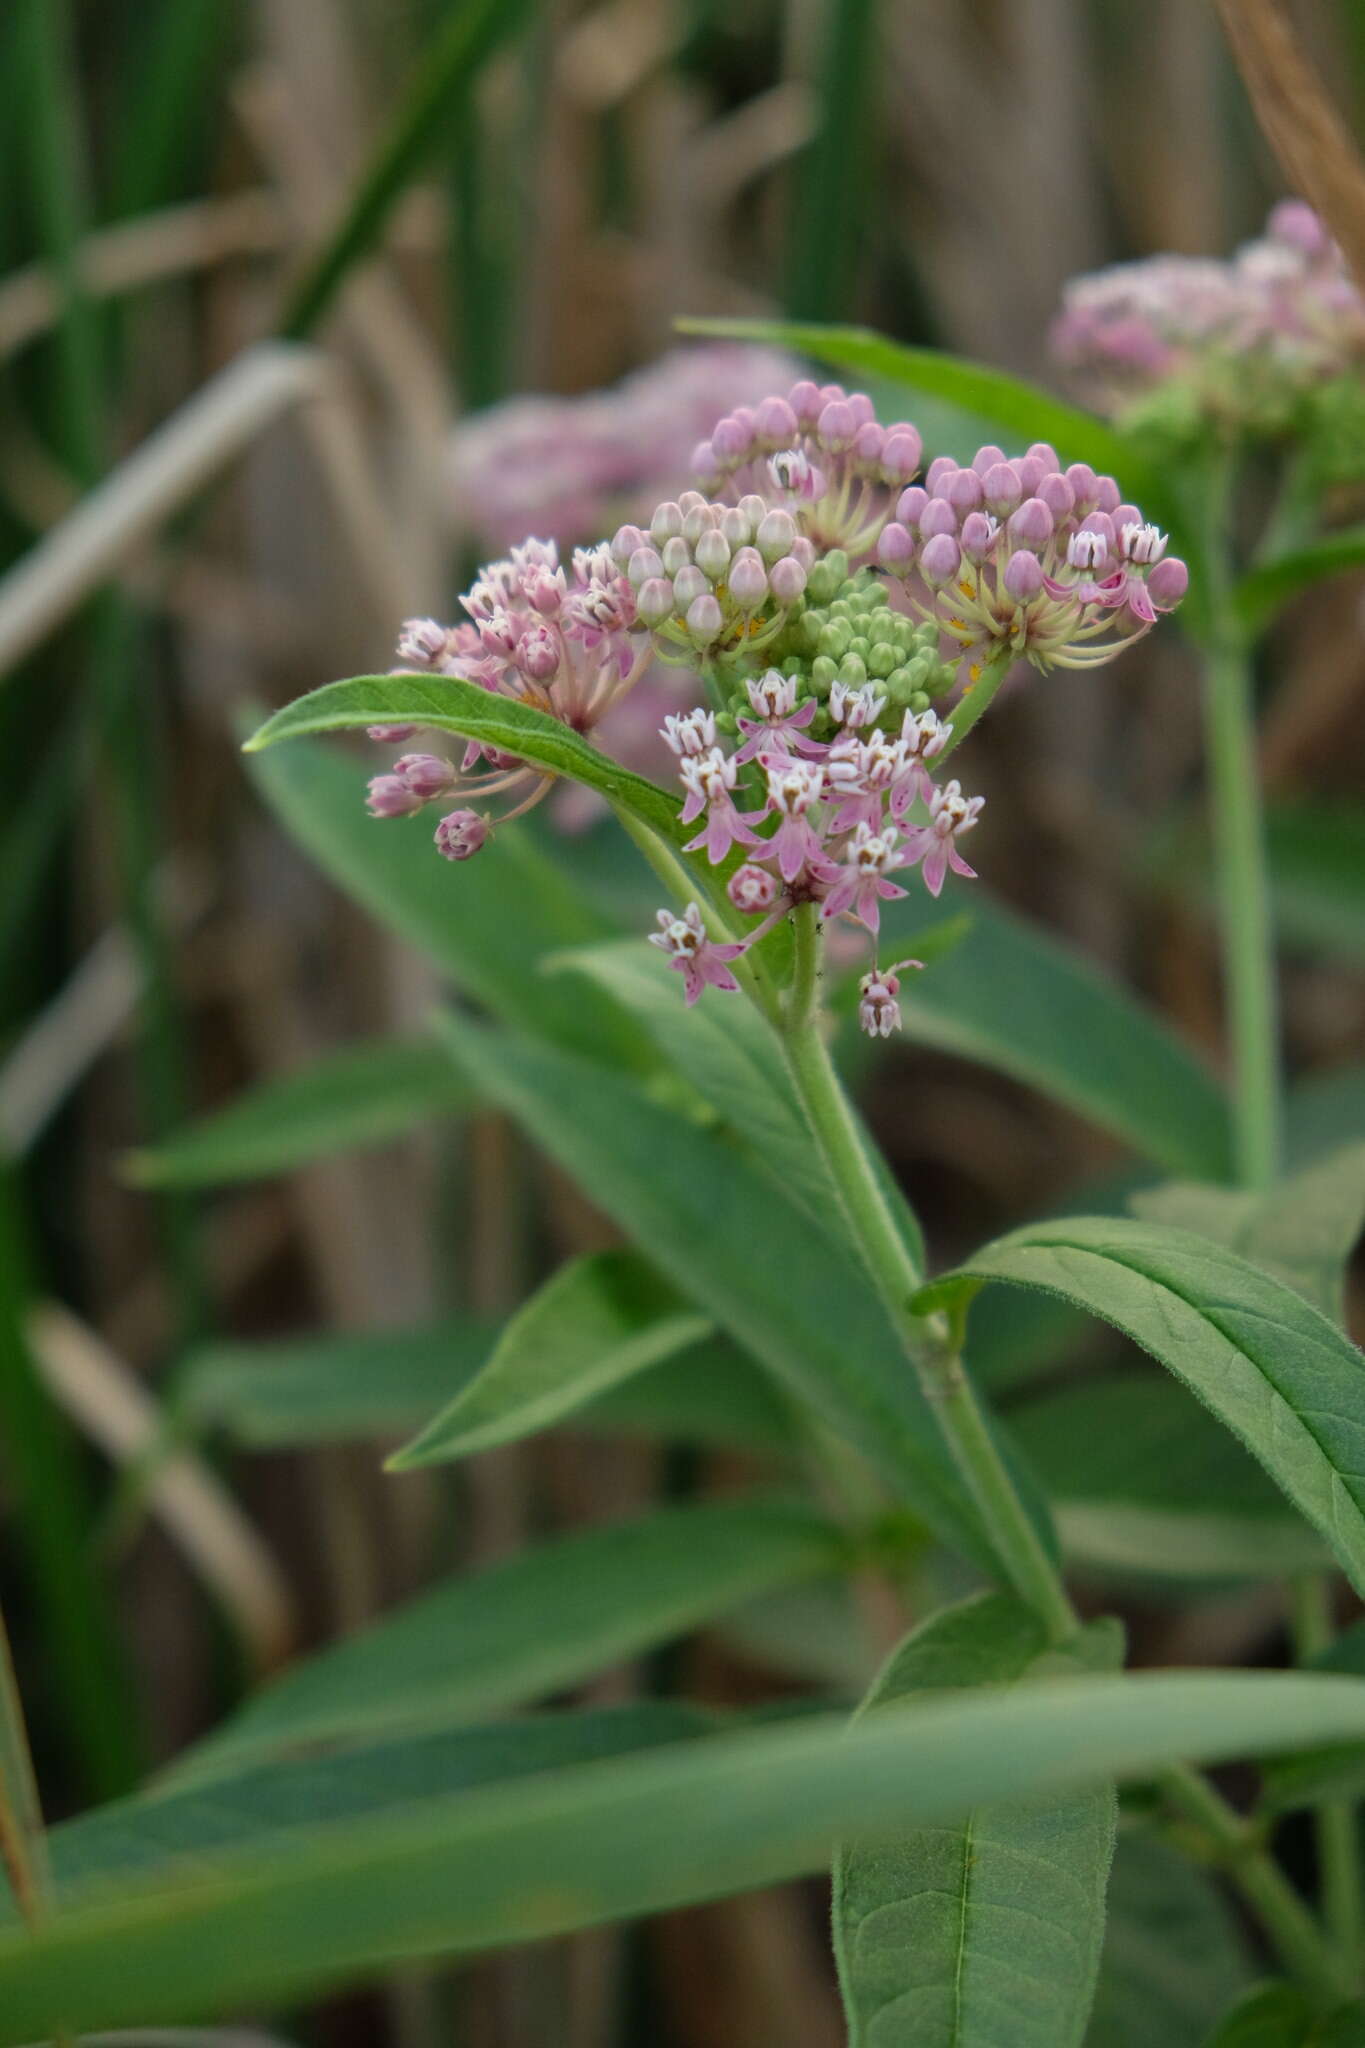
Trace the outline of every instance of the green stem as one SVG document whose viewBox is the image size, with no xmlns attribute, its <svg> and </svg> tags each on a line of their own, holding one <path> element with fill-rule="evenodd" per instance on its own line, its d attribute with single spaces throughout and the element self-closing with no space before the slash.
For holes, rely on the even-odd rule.
<svg viewBox="0 0 1365 2048">
<path fill-rule="evenodd" d="M 1279 1166 L 1281 1107 L 1275 962 L 1256 743 L 1251 648 L 1234 603 L 1228 534 L 1231 466 L 1224 463 L 1210 480 L 1207 559 L 1211 586 L 1207 600 L 1208 639 L 1204 715 L 1225 992 L 1234 1081 L 1235 1159 L 1238 1183 L 1251 1189 L 1272 1185 Z"/>
<path fill-rule="evenodd" d="M 1365 1892 L 1362 1888 L 1360 1847 L 1356 1810 L 1352 1801 L 1326 1801 L 1316 1808 L 1314 1816 L 1320 1886 L 1326 1923 L 1343 1953 L 1354 1961 L 1360 1957 L 1365 1925 Z M 1328 1647 L 1333 1635 L 1329 1578 L 1324 1574 L 1306 1574 L 1290 1583 L 1291 1626 L 1297 1663 L 1307 1664 Z"/>
<path fill-rule="evenodd" d="M 50 1891 L 50 1880 L 36 1779 L 7 1634 L 0 1614 L 0 1854 L 20 1916 L 31 1925 L 38 1923 Z"/>
<path fill-rule="evenodd" d="M 1215 1858 L 1258 1916 L 1283 1963 L 1310 1991 L 1330 2004 L 1356 1996 L 1358 1989 L 1352 1968 L 1333 1948 L 1271 1854 L 1262 1845 L 1256 1827 L 1243 1819 L 1202 1776 L 1185 1766 L 1173 1764 L 1162 1773 L 1160 1782 L 1168 1801 L 1205 1833 Z"/>
<path fill-rule="evenodd" d="M 910 1303 L 922 1277 L 897 1225 L 828 1052 L 820 1026 L 819 983 L 820 930 L 816 905 L 803 903 L 794 912 L 796 943 L 794 971 L 782 1039 L 793 1081 L 842 1203 L 855 1239 L 942 1430 L 1002 1568 L 1020 1596 L 1041 1618 L 1054 1643 L 1075 1634 L 1078 1622 L 1056 1568 L 1014 1488 L 959 1355 L 939 1319 L 916 1316 Z"/>
<path fill-rule="evenodd" d="M 1006 649 L 996 655 L 982 667 L 980 674 L 966 686 L 951 712 L 951 733 L 946 744 L 935 758 L 935 769 L 953 752 L 986 712 L 1014 663 L 1016 656 L 1012 650 Z"/>
</svg>

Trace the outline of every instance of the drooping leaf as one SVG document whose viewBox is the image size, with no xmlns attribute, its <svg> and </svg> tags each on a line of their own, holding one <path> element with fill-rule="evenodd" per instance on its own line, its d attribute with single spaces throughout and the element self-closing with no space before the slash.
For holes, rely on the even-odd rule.
<svg viewBox="0 0 1365 2048">
<path fill-rule="evenodd" d="M 1117 475 L 1125 491 L 1136 495 L 1150 465 L 1133 442 L 1103 421 L 1006 372 L 943 352 L 900 344 L 872 330 L 849 326 L 756 319 L 687 319 L 677 322 L 682 331 L 765 343 L 798 352 L 859 376 L 950 401 L 986 421 L 1010 444 L 1005 453 L 1022 453 L 1026 444 L 1039 439 L 1053 443 L 1063 463 L 1082 461 Z M 960 461 L 969 462 L 975 449 L 955 450 Z"/>
<path fill-rule="evenodd" d="M 1220 1180 L 1231 1173 L 1230 1124 L 1226 1100 L 1216 1081 L 1168 1027 L 1069 946 L 977 892 L 972 899 L 972 927 L 960 944 L 921 974 L 903 975 L 900 999 L 905 1037 L 977 1061 L 1024 1082 L 1096 1123 L 1169 1172 Z M 914 954 L 916 929 L 930 914 L 915 894 L 885 908 L 883 952 Z"/>
<path fill-rule="evenodd" d="M 1182 1385 L 1153 1372 L 1127 1371 L 1042 1394 L 1010 1411 L 1011 1431 L 1052 1500 L 1064 1555 L 1077 1566 L 1134 1580 L 1167 1579 L 1185 1583 L 1254 1579 L 1329 1566 L 1331 1556 L 1322 1540 L 1287 1506 L 1279 1489 L 1243 1447 Z"/>
<path fill-rule="evenodd" d="M 223 1430 L 238 1442 L 257 1450 L 411 1435 L 447 1399 L 475 1378 L 498 1341 L 502 1325 L 472 1318 L 416 1330 L 277 1342 L 212 1344 L 187 1359 L 182 1384 L 182 1407 L 191 1420 Z M 573 1416 L 574 1428 L 772 1450 L 792 1449 L 802 1438 L 787 1401 L 753 1362 L 727 1341 L 716 1337 L 607 1390 Z"/>
<path fill-rule="evenodd" d="M 128 1176 L 142 1187 L 210 1187 L 288 1171 L 315 1159 L 388 1141 L 429 1118 L 466 1111 L 470 1100 L 438 1047 L 418 1042 L 378 1041 L 326 1056 L 304 1069 L 266 1082 L 151 1149 L 131 1155 Z"/>
<path fill-rule="evenodd" d="M 1339 955 L 1357 964 L 1365 961 L 1365 806 L 1315 800 L 1298 804 L 1278 803 L 1266 815 L 1267 854 L 1278 922 L 1286 936 Z"/>
<path fill-rule="evenodd" d="M 594 979 L 641 1022 L 663 1053 L 751 1146 L 756 1160 L 828 1229 L 842 1229 L 840 1201 L 801 1111 L 776 1036 L 751 1003 L 700 1003 L 689 1009 L 682 1000 L 677 977 L 656 949 L 640 944 L 638 938 L 574 950 L 557 963 Z M 924 1269 L 924 1245 L 919 1225 L 889 1174 L 882 1179 L 918 1268 Z"/>
<path fill-rule="evenodd" d="M 841 1848 L 835 1864 L 834 1919 L 836 1950 L 852 2048 L 1067 2048 L 1079 2048 L 1089 2015 L 1104 1930 L 1106 1884 L 1114 1844 L 1115 1802 L 1111 1787 L 969 1811 L 956 1825 L 911 1829 L 877 1844 Z M 940 1613 L 910 1635 L 893 1655 L 860 1710 L 860 1718 L 912 1697 L 1027 1684 L 1031 1678 L 1115 1667 L 1122 1659 L 1122 1642 L 1112 1625 L 1097 1623 L 1063 1651 L 1048 1652 L 1038 1621 L 1011 1596 L 986 1595 Z"/>
<path fill-rule="evenodd" d="M 1146 1190 L 1134 1196 L 1131 1207 L 1140 1218 L 1189 1230 L 1218 1242 L 1294 1290 L 1339 1326 L 1345 1323 L 1344 1279 L 1347 1262 L 1365 1223 L 1365 1145 L 1348 1145 L 1264 1193 L 1184 1184 Z"/>
<path fill-rule="evenodd" d="M 1235 599 L 1245 625 L 1258 632 L 1280 607 L 1301 591 L 1328 577 L 1365 565 L 1365 526 L 1356 526 L 1321 536 L 1312 543 L 1249 570 L 1237 585 Z"/>
<path fill-rule="evenodd" d="M 592 747 L 578 732 L 532 706 L 454 677 L 400 673 L 353 678 L 325 685 L 275 712 L 246 744 L 248 753 L 258 753 L 284 740 L 403 722 L 454 734 L 513 755 L 552 776 L 570 776 L 626 810 L 671 845 L 680 846 L 693 834 L 680 824 L 677 798 Z"/>
<path fill-rule="evenodd" d="M 324 872 L 384 925 L 421 949 L 464 990 L 500 1017 L 631 1069 L 642 1063 L 638 1033 L 603 993 L 544 973 L 544 958 L 557 949 L 613 936 L 612 926 L 537 849 L 528 831 L 516 825 L 498 833 L 470 866 L 453 868 L 433 852 L 428 819 L 374 820 L 363 809 L 363 763 L 329 748 L 301 744 L 249 758 L 253 782 L 282 822 Z"/>
<path fill-rule="evenodd" d="M 745 1163 L 738 1149 L 662 1106 L 621 1076 L 541 1046 L 498 1039 L 451 1015 L 441 1020 L 453 1057 L 472 1084 L 516 1119 L 640 1245 L 662 1272 L 706 1309 L 789 1389 L 858 1447 L 899 1488 L 909 1505 L 949 1541 L 982 1557 L 983 1538 L 897 1339 L 853 1254 L 811 1228 L 803 1212 Z"/>
<path fill-rule="evenodd" d="M 1212 1242 L 1169 1227 L 1119 1219 L 1080 1219 L 1032 1225 L 984 1247 L 952 1275 L 921 1292 L 926 1306 L 994 1279 L 1061 1295 L 1121 1329 L 1185 1382 L 1261 1462 L 1287 1497 L 1328 1543 L 1357 1589 L 1365 1591 L 1365 1406 L 1360 1354 L 1320 1312 L 1279 1282 Z"/>
<path fill-rule="evenodd" d="M 621 1249 L 593 1255 L 567 1264 L 512 1317 L 485 1365 L 410 1444 L 390 1460 L 390 1469 L 399 1470 L 466 1456 L 550 1426 L 623 1381 L 710 1335 L 711 1320 L 693 1310 L 635 1253 Z"/>
<path fill-rule="evenodd" d="M 715 1737 L 428 1800 L 412 1814 L 360 1818 L 280 1843 L 265 1857 L 244 1846 L 201 1881 L 176 1862 L 105 1901 L 70 1908 L 37 1933 L 0 1934 L 0 2048 L 40 2040 L 61 2019 L 75 2031 L 191 2020 L 252 2005 L 283 2005 L 322 1985 L 357 1979 L 404 1959 L 497 1947 L 766 1885 L 822 1867 L 836 1839 L 877 1839 L 1025 1797 L 1059 1797 L 1106 1778 L 1144 1776 L 1174 1758 L 1206 1763 L 1273 1747 L 1365 1736 L 1365 1683 L 1278 1673 L 1069 1678 L 886 1709 L 850 1730 L 842 1717 L 821 1717 Z"/>
<path fill-rule="evenodd" d="M 325 1743 L 353 1743 L 402 1729 L 462 1722 L 504 1706 L 535 1701 L 606 1666 L 696 1627 L 770 1587 L 837 1568 L 844 1553 L 835 1527 L 797 1500 L 740 1499 L 665 1510 L 566 1536 L 424 1593 L 363 1631 L 295 1667 L 257 1693 L 181 1765 L 198 1776 L 253 1754 L 285 1753 Z"/>
<path fill-rule="evenodd" d="M 1213 1878 L 1159 1838 L 1135 1829 L 1121 1829 L 1109 1885 L 1107 1925 L 1095 2002 L 1084 2048 L 1204 2048 L 1210 2027 L 1252 1979 L 1251 1959 L 1241 1928 Z"/>
</svg>

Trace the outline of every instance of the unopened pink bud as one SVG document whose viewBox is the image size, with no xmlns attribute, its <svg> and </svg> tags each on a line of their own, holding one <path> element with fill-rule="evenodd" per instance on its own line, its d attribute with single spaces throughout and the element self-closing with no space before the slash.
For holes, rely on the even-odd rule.
<svg viewBox="0 0 1365 2048">
<path fill-rule="evenodd" d="M 692 552 L 686 540 L 679 533 L 664 542 L 661 556 L 663 572 L 668 577 L 677 575 L 681 569 L 692 562 Z"/>
<path fill-rule="evenodd" d="M 610 545 L 612 558 L 621 568 L 625 568 L 634 552 L 638 549 L 649 544 L 649 537 L 637 525 L 625 524 L 619 528 Z"/>
<path fill-rule="evenodd" d="M 694 564 L 689 563 L 679 570 L 673 579 L 674 602 L 677 609 L 685 612 L 696 599 L 708 592 L 709 582 L 703 571 Z"/>
<path fill-rule="evenodd" d="M 435 845 L 443 857 L 453 861 L 462 861 L 475 855 L 487 841 L 490 829 L 486 819 L 472 809 L 464 808 L 446 815 L 438 823 L 434 836 Z"/>
<path fill-rule="evenodd" d="M 1055 471 L 1044 477 L 1038 486 L 1035 494 L 1047 507 L 1055 522 L 1059 523 L 1072 515 L 1075 507 L 1075 492 L 1066 477 Z"/>
<path fill-rule="evenodd" d="M 982 478 L 985 501 L 990 510 L 1000 516 L 1007 514 L 1020 503 L 1022 492 L 1018 471 L 1011 463 L 1004 462 L 993 465 Z"/>
<path fill-rule="evenodd" d="M 927 539 L 920 558 L 920 568 L 926 582 L 934 587 L 949 583 L 957 574 L 961 563 L 961 551 L 957 541 L 946 533 L 938 533 Z"/>
<path fill-rule="evenodd" d="M 383 744 L 402 744 L 414 735 L 420 728 L 414 724 L 395 724 L 391 725 L 375 725 L 367 728 L 367 737 L 373 741 Z"/>
<path fill-rule="evenodd" d="M 1111 514 L 1116 531 L 1121 535 L 1127 526 L 1143 526 L 1145 522 L 1140 508 L 1130 504 L 1120 504 Z"/>
<path fill-rule="evenodd" d="M 1011 555 L 1004 572 L 1004 586 L 1010 596 L 1020 603 L 1026 603 L 1039 595 L 1043 586 L 1043 569 L 1036 555 L 1026 550 L 1020 550 Z"/>
<path fill-rule="evenodd" d="M 796 526 L 791 514 L 781 510 L 774 510 L 767 513 L 759 525 L 755 538 L 758 549 L 765 561 L 771 563 L 788 554 L 796 535 Z"/>
<path fill-rule="evenodd" d="M 729 544 L 718 529 L 711 529 L 701 535 L 694 551 L 696 564 L 713 584 L 724 578 L 730 564 L 731 552 Z"/>
<path fill-rule="evenodd" d="M 918 523 L 929 500 L 929 492 L 922 486 L 914 485 L 902 492 L 897 505 L 897 519 L 905 526 L 913 531 L 918 529 Z"/>
<path fill-rule="evenodd" d="M 1081 514 L 1095 506 L 1097 478 L 1094 471 L 1088 464 L 1076 463 L 1069 466 L 1065 473 L 1065 478 L 1072 488 L 1076 511 Z"/>
<path fill-rule="evenodd" d="M 377 818 L 394 818 L 412 814 L 422 807 L 423 799 L 398 774 L 385 774 L 373 778 L 369 781 L 367 793 L 367 807 L 371 815 Z"/>
<path fill-rule="evenodd" d="M 657 506 L 650 520 L 649 537 L 657 548 L 661 548 L 670 539 L 682 533 L 683 512 L 675 501 L 665 501 Z"/>
<path fill-rule="evenodd" d="M 801 562 L 793 555 L 787 555 L 777 561 L 769 573 L 769 582 L 774 598 L 784 607 L 794 605 L 803 596 L 807 581 L 807 572 Z"/>
<path fill-rule="evenodd" d="M 957 514 L 945 498 L 933 497 L 926 505 L 919 521 L 919 529 L 922 536 L 927 540 L 935 536 L 956 534 L 959 523 Z"/>
<path fill-rule="evenodd" d="M 723 617 L 720 606 L 714 595 L 707 592 L 696 597 L 688 607 L 686 614 L 686 626 L 689 637 L 697 647 L 709 646 L 719 637 L 723 627 Z"/>
<path fill-rule="evenodd" d="M 738 466 L 752 450 L 753 442 L 752 432 L 733 414 L 724 417 L 718 422 L 711 435 L 711 445 L 717 462 L 724 467 Z"/>
<path fill-rule="evenodd" d="M 409 754 L 401 757 L 394 763 L 393 774 L 404 781 L 413 794 L 425 802 L 443 794 L 453 786 L 457 778 L 454 766 L 449 760 L 427 754 Z"/>
<path fill-rule="evenodd" d="M 723 514 L 720 530 L 733 549 L 744 547 L 752 541 L 753 530 L 749 521 L 741 507 L 728 507 Z"/>
<path fill-rule="evenodd" d="M 779 396 L 772 396 L 763 400 L 755 411 L 755 431 L 760 448 L 771 451 L 790 446 L 798 432 L 797 416 L 788 400 Z"/>
<path fill-rule="evenodd" d="M 867 393 L 856 392 L 849 394 L 847 402 L 854 416 L 856 426 L 860 429 L 865 425 L 874 421 L 876 410 L 874 402 Z"/>
<path fill-rule="evenodd" d="M 957 471 L 945 479 L 940 487 L 941 495 L 953 508 L 960 518 L 970 512 L 981 508 L 984 498 L 982 479 L 971 468 Z"/>
<path fill-rule="evenodd" d="M 1021 490 L 1025 498 L 1035 495 L 1039 484 L 1048 472 L 1044 463 L 1037 456 L 1028 455 L 1015 459 L 1013 464 L 1019 477 Z"/>
<path fill-rule="evenodd" d="M 1186 564 L 1178 557 L 1165 557 L 1154 566 L 1147 578 L 1147 589 L 1153 604 L 1158 610 L 1167 611 L 1179 604 L 1187 592 L 1189 581 L 1189 574 Z"/>
<path fill-rule="evenodd" d="M 519 671 L 533 681 L 546 682 L 557 673 L 560 663 L 559 646 L 553 633 L 544 625 L 538 625 L 526 631 L 516 650 L 515 661 Z"/>
<path fill-rule="evenodd" d="M 1004 463 L 1007 459 L 1003 450 L 995 444 L 986 444 L 979 448 L 974 457 L 971 466 L 984 479 L 989 470 L 1000 464 Z"/>
<path fill-rule="evenodd" d="M 860 425 L 855 436 L 853 452 L 857 463 L 869 473 L 879 468 L 885 440 L 885 430 L 873 419 Z"/>
<path fill-rule="evenodd" d="M 833 400 L 825 405 L 817 423 L 816 434 L 821 445 L 829 452 L 841 452 L 851 447 L 856 433 L 858 421 L 846 400 Z"/>
<path fill-rule="evenodd" d="M 979 564 L 994 548 L 998 534 L 998 527 L 988 514 L 981 512 L 971 512 L 963 521 L 960 539 L 964 554 L 972 561 Z"/>
<path fill-rule="evenodd" d="M 666 577 L 654 577 L 646 580 L 640 587 L 636 596 L 637 616 L 647 628 L 654 630 L 673 614 L 675 600 L 672 583 Z"/>
<path fill-rule="evenodd" d="M 1117 510 L 1121 501 L 1121 495 L 1116 480 L 1109 476 L 1099 476 L 1096 481 L 1095 502 L 1097 510 L 1112 516 Z"/>
<path fill-rule="evenodd" d="M 787 396 L 799 426 L 812 427 L 818 418 L 824 402 L 817 386 L 810 379 L 803 379 L 794 384 Z"/>
<path fill-rule="evenodd" d="M 1276 204 L 1267 219 L 1266 232 L 1271 238 L 1296 249 L 1310 258 L 1320 258 L 1332 249 L 1331 237 L 1321 219 L 1311 206 L 1300 200 L 1286 199 Z"/>
<path fill-rule="evenodd" d="M 934 458 L 926 472 L 925 483 L 928 494 L 936 494 L 945 479 L 956 472 L 958 465 L 949 457 L 941 455 Z"/>
<path fill-rule="evenodd" d="M 891 522 L 883 529 L 878 539 L 877 548 L 878 557 L 884 567 L 896 574 L 902 574 L 908 569 L 914 558 L 915 548 L 914 538 L 905 526 L 897 522 Z"/>
<path fill-rule="evenodd" d="M 770 908 L 778 895 L 778 883 L 776 877 L 753 863 L 745 863 L 734 872 L 727 885 L 727 894 L 733 905 L 745 915 L 755 915 Z"/>
<path fill-rule="evenodd" d="M 693 450 L 689 465 L 692 474 L 706 490 L 716 490 L 724 480 L 724 469 L 711 442 L 707 440 L 700 443 Z"/>
<path fill-rule="evenodd" d="M 1010 537 L 1018 546 L 1037 550 L 1043 547 L 1051 539 L 1054 529 L 1053 517 L 1046 504 L 1040 497 L 1030 497 L 1024 501 L 1011 516 L 1009 522 Z"/>
<path fill-rule="evenodd" d="M 883 445 L 881 463 L 883 476 L 887 483 L 894 485 L 908 482 L 918 470 L 922 455 L 922 442 L 918 431 L 908 423 L 898 423 L 888 428 Z"/>
<path fill-rule="evenodd" d="M 1051 444 L 1039 441 L 1031 444 L 1027 452 L 1027 457 L 1039 460 L 1043 465 L 1045 472 L 1057 472 L 1060 467 L 1058 456 Z"/>
<path fill-rule="evenodd" d="M 755 548 L 746 545 L 736 553 L 730 567 L 728 587 L 732 600 L 745 613 L 757 611 L 767 599 L 769 586 L 767 573 L 761 557 Z"/>
<path fill-rule="evenodd" d="M 633 588 L 639 589 L 646 580 L 660 576 L 664 568 L 663 561 L 655 548 L 645 545 L 633 551 L 626 566 L 626 575 Z"/>
</svg>

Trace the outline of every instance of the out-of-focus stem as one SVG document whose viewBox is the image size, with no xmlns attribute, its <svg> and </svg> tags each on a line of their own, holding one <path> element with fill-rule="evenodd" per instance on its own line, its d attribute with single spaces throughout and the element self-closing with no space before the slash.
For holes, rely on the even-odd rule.
<svg viewBox="0 0 1365 2048">
<path fill-rule="evenodd" d="M 1356 1808 L 1349 1800 L 1330 1800 L 1316 1807 L 1314 1817 L 1320 1887 L 1327 1926 L 1346 1958 L 1356 1963 L 1360 1957 L 1365 1921 L 1365 1892 L 1362 1888 L 1360 1845 Z M 1329 1580 L 1325 1574 L 1309 1574 L 1294 1580 L 1290 1587 L 1291 1624 L 1297 1663 L 1306 1664 L 1328 1646 L 1333 1635 Z"/>
</svg>

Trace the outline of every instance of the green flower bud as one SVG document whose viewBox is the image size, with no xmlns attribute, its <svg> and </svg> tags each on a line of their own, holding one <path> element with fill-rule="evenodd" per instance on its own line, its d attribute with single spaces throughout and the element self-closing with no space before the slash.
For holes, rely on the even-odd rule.
<svg viewBox="0 0 1365 2048">
<path fill-rule="evenodd" d="M 853 689 L 861 688 L 867 682 L 867 671 L 865 661 L 858 655 L 851 651 L 840 662 L 838 672 L 840 678 L 847 687 Z"/>
<path fill-rule="evenodd" d="M 908 708 L 918 716 L 930 708 L 930 698 L 925 692 L 919 691 L 912 694 L 909 700 Z"/>
<path fill-rule="evenodd" d="M 897 651 L 895 647 L 882 639 L 873 644 L 866 658 L 869 673 L 872 677 L 880 679 L 888 677 L 897 666 Z"/>
<path fill-rule="evenodd" d="M 811 686 L 816 696 L 822 699 L 827 697 L 838 672 L 835 661 L 823 653 L 814 660 L 811 670 Z"/>
</svg>

